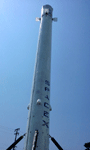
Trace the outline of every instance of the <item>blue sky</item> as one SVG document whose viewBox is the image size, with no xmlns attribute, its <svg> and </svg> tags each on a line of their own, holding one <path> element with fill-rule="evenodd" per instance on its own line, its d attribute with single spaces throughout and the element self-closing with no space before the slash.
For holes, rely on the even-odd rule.
<svg viewBox="0 0 90 150">
<path fill-rule="evenodd" d="M 35 18 L 41 16 L 41 7 L 46 4 L 50 4 L 53 8 L 53 17 L 58 17 L 58 22 L 53 22 L 52 33 L 52 51 L 51 74 L 51 95 L 50 102 L 51 100 L 52 111 L 50 115 L 50 135 L 54 137 L 60 144 L 64 150 L 85 150 L 84 146 L 83 146 L 85 142 L 90 142 L 90 0 L 53 0 L 33 0 L 35 1 L 27 0 L 14 0 L 16 1 L 8 0 L 0 0 L 0 149 L 3 150 L 7 148 L 14 140 L 14 129 L 20 128 L 20 136 L 26 132 L 27 119 L 28 115 L 27 105 L 29 104 L 31 92 L 34 69 L 39 29 L 40 22 L 35 22 Z M 23 149 L 24 144 L 24 140 L 17 145 L 17 150 Z M 50 150 L 57 150 L 57 148 L 50 141 Z"/>
</svg>

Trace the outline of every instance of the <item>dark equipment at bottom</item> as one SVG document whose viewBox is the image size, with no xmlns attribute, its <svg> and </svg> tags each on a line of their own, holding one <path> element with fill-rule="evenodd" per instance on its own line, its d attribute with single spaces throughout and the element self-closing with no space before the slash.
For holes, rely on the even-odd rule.
<svg viewBox="0 0 90 150">
<path fill-rule="evenodd" d="M 14 147 L 15 147 L 16 144 L 21 141 L 26 134 L 25 134 L 21 136 L 13 143 L 13 144 L 9 146 L 6 150 L 10 150 Z"/>
<path fill-rule="evenodd" d="M 49 135 L 52 141 L 57 147 L 59 150 L 64 150 L 62 148 L 54 138 Z"/>
<path fill-rule="evenodd" d="M 85 150 L 90 150 L 90 142 L 86 143 L 84 145 L 87 149 Z"/>
</svg>

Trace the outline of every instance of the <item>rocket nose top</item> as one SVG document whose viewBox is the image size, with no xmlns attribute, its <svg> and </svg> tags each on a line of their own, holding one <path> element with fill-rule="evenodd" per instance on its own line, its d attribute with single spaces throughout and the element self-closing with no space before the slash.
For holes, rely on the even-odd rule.
<svg viewBox="0 0 90 150">
<path fill-rule="evenodd" d="M 49 5 L 44 5 L 43 7 L 42 5 L 41 13 L 41 17 L 45 16 L 43 15 L 48 15 L 52 17 L 53 8 Z"/>
</svg>

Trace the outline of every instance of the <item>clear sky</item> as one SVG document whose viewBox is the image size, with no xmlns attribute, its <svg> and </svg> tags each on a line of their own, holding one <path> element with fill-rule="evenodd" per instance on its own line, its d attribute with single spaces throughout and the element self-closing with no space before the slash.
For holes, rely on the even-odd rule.
<svg viewBox="0 0 90 150">
<path fill-rule="evenodd" d="M 50 135 L 54 137 L 60 144 L 64 150 L 85 150 L 84 146 L 83 146 L 85 142 L 90 142 L 90 0 L 0 0 L 0 150 L 6 149 L 14 140 L 14 129 L 20 128 L 20 136 L 26 132 L 27 119 L 28 115 L 27 105 L 29 104 L 31 92 L 35 61 L 40 22 L 35 22 L 35 18 L 41 16 L 41 9 L 42 5 L 48 4 L 53 7 L 53 17 L 58 17 L 58 22 L 53 22 L 52 35 L 52 51 L 51 74 L 51 95 L 50 102 L 51 100 L 52 111 L 50 114 Z M 23 149 L 24 144 L 24 140 L 17 145 L 17 150 Z M 58 150 L 51 141 L 50 144 L 50 150 Z"/>
</svg>

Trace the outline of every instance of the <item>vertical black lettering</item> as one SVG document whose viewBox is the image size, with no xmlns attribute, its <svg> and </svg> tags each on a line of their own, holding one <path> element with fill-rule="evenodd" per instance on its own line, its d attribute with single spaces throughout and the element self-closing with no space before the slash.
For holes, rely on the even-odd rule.
<svg viewBox="0 0 90 150">
<path fill-rule="evenodd" d="M 45 87 L 45 91 L 49 91 L 51 90 L 47 87 Z"/>
<path fill-rule="evenodd" d="M 50 82 L 47 80 L 45 80 L 45 85 L 46 83 L 49 87 L 50 86 Z"/>
<path fill-rule="evenodd" d="M 49 100 L 48 94 L 47 96 L 46 94 L 45 98 Z"/>
<path fill-rule="evenodd" d="M 44 106 L 49 109 L 49 104 L 46 102 L 44 102 Z"/>
<path fill-rule="evenodd" d="M 48 115 L 50 114 L 46 111 L 44 111 L 44 116 L 48 118 L 50 117 Z"/>
<path fill-rule="evenodd" d="M 50 123 L 43 120 L 44 125 L 43 123 L 42 126 L 47 126 L 45 127 L 49 128 L 48 124 Z"/>
</svg>

